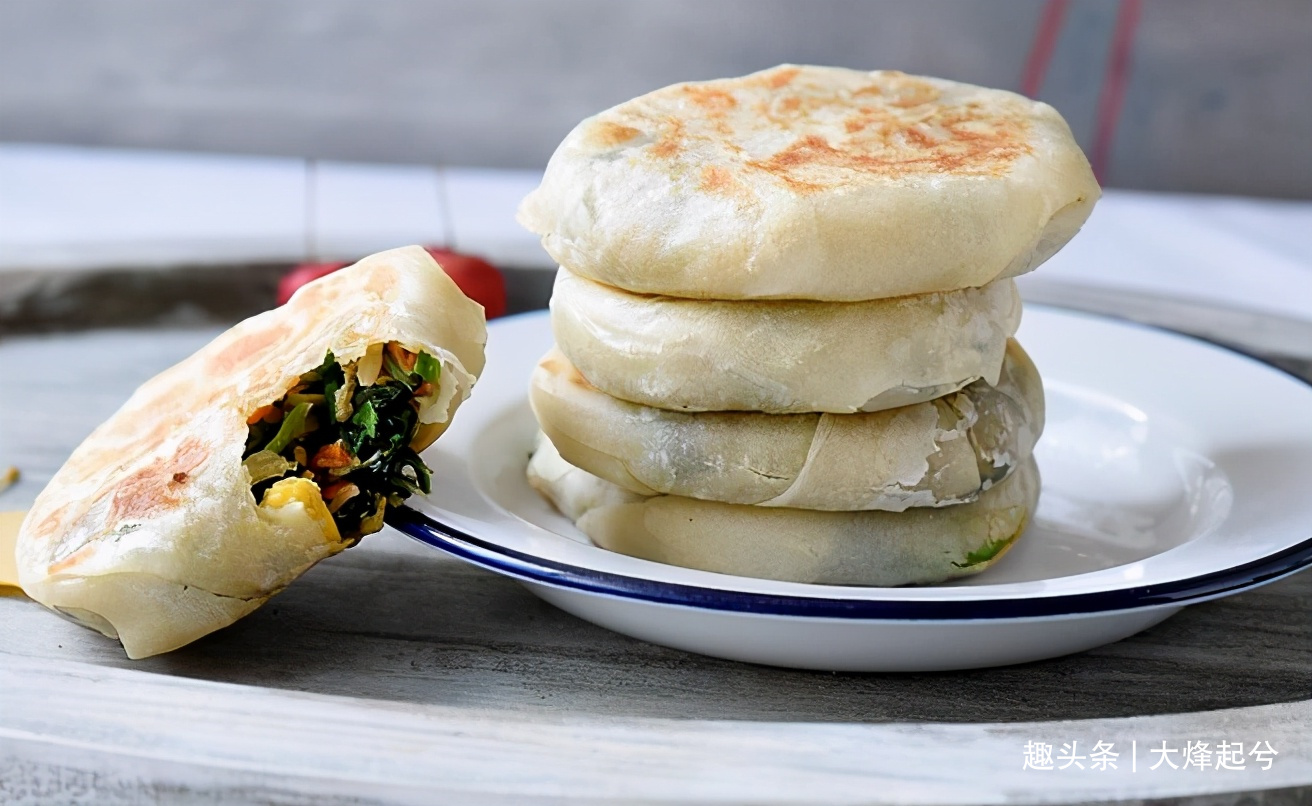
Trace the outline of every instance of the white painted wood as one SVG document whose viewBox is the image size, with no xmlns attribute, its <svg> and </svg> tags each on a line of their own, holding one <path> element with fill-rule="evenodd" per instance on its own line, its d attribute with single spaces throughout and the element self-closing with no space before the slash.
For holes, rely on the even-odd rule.
<svg viewBox="0 0 1312 806">
<path fill-rule="evenodd" d="M 539 184 L 541 172 L 449 167 L 442 170 L 452 225 L 454 248 L 480 256 L 497 265 L 521 268 L 537 268 L 554 271 L 557 265 L 541 246 L 539 237 L 527 231 L 516 222 L 515 215 L 521 200 Z"/>
<path fill-rule="evenodd" d="M 1312 782 L 1312 704 L 1303 703 L 1178 716 L 1045 723 L 909 725 L 822 724 L 579 717 L 568 714 L 512 715 L 489 709 L 362 700 L 213 683 L 71 663 L 0 655 L 0 755 L 6 768 L 0 794 L 8 804 L 39 802 L 23 796 L 23 786 L 40 787 L 42 770 L 55 765 L 85 775 L 112 776 L 143 794 L 171 786 L 185 792 L 201 783 L 211 795 L 241 789 L 256 795 L 290 787 L 302 797 L 412 803 L 434 802 L 446 798 L 498 800 L 576 798 L 605 802 L 906 803 L 1070 803 L 1123 796 L 1154 797 L 1287 787 Z M 1269 770 L 1149 770 L 1149 744 L 1181 745 L 1201 738 L 1259 738 L 1281 751 Z M 1029 740 L 1053 743 L 1106 741 L 1128 750 L 1132 740 L 1142 744 L 1137 771 L 1130 771 L 1127 751 L 1116 769 L 1024 770 L 1022 749 Z M 175 770 L 205 770 L 205 781 L 176 774 Z"/>
<path fill-rule="evenodd" d="M 444 208 L 439 170 L 434 166 L 393 166 L 355 163 L 317 162 L 309 167 L 310 230 L 307 236 L 308 260 L 351 260 L 386 249 L 409 244 L 440 245 L 451 241 L 447 213 Z"/>
<path fill-rule="evenodd" d="M 306 222 L 304 162 L 300 160 L 9 144 L 0 146 L 0 269 L 73 269 L 301 259 L 304 254 Z"/>
</svg>

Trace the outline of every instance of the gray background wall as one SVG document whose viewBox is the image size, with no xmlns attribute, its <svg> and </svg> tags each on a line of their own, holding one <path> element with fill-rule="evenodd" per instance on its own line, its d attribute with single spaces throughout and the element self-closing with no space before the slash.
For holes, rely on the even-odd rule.
<svg viewBox="0 0 1312 806">
<path fill-rule="evenodd" d="M 669 82 L 739 74 L 786 61 L 896 68 L 1016 89 L 1044 7 L 1042 0 L 813 0 L 483 0 L 290 0 L 163 3 L 146 0 L 0 0 L 0 140 L 78 143 L 298 155 L 328 158 L 517 167 L 540 167 L 569 127 L 594 111 Z M 1312 4 L 1306 0 L 1145 0 L 1132 51 L 1132 72 L 1105 179 L 1114 186 L 1312 198 Z M 1060 108 L 1088 150 L 1118 5 L 1110 0 L 1071 0 L 1041 97 Z"/>
</svg>

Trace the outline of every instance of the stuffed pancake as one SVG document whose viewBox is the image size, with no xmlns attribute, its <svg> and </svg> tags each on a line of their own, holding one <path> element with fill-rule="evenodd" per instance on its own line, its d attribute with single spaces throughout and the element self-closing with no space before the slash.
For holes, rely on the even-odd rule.
<svg viewBox="0 0 1312 806">
<path fill-rule="evenodd" d="M 1063 246 L 1084 223 L 1101 191 L 1067 124 L 1054 108 L 1010 92 L 893 71 L 864 71 L 805 65 L 783 65 L 747 76 L 673 85 L 617 105 L 583 121 L 567 136 L 550 159 L 541 184 L 520 205 L 519 221 L 540 237 L 547 252 L 571 273 L 629 291 L 697 299 L 871 300 L 975 287 L 1033 270 Z"/>
<path fill-rule="evenodd" d="M 689 568 L 748 577 L 820 584 L 882 586 L 934 583 L 978 573 L 991 566 L 1012 547 L 1029 522 L 1039 496 L 1039 474 L 1033 458 L 1025 459 L 1010 476 L 971 502 L 947 507 L 910 509 L 902 513 L 881 511 L 842 512 L 738 505 L 670 495 L 645 496 L 619 487 L 565 462 L 549 440 L 541 439 L 527 469 L 528 481 L 599 547 L 639 558 Z"/>
<path fill-rule="evenodd" d="M 16 554 L 22 587 L 31 597 L 71 619 L 121 641 L 129 657 L 138 658 L 172 650 L 247 615 L 313 565 L 380 529 L 386 509 L 429 487 L 429 471 L 419 453 L 446 429 L 483 368 L 484 314 L 421 248 L 412 247 L 380 253 L 302 288 L 285 306 L 240 323 L 191 356 L 143 385 L 121 409 L 83 441 L 41 494 L 21 527 Z"/>
<path fill-rule="evenodd" d="M 548 352 L 531 377 L 529 397 L 540 427 L 566 461 L 612 483 L 642 495 L 668 494 L 727 503 L 837 511 L 881 510 L 900 511 L 913 507 L 952 505 L 974 500 L 992 485 L 1002 481 L 1030 456 L 1043 428 L 1044 404 L 1041 378 L 1019 344 L 1011 340 L 997 385 L 978 381 L 957 392 L 930 401 L 879 412 L 848 414 L 815 413 L 783 415 L 754 412 L 677 412 L 635 404 L 606 395 L 590 385 L 559 350 Z"/>
<path fill-rule="evenodd" d="M 1018 330 L 1022 305 L 1013 280 L 1000 280 L 979 288 L 871 301 L 832 303 L 798 300 L 700 300 L 633 294 L 559 270 L 551 300 L 552 327 L 558 347 L 591 383 L 606 394 L 636 403 L 681 411 L 759 411 L 771 413 L 825 412 L 840 413 L 880 411 L 930 400 L 956 391 L 977 380 L 997 383 L 1008 339 Z"/>
</svg>

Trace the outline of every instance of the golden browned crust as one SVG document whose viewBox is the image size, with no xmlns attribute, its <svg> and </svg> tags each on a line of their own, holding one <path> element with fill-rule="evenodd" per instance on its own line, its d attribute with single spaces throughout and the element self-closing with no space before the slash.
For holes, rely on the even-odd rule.
<svg viewBox="0 0 1312 806">
<path fill-rule="evenodd" d="M 1051 107 L 1009 92 L 890 71 L 865 72 L 835 68 L 790 65 L 739 78 L 669 86 L 619 105 L 580 123 L 551 158 L 542 186 L 524 201 L 519 218 L 562 265 L 581 275 L 631 291 L 697 298 L 770 298 L 864 300 L 976 286 L 1034 268 L 1076 232 L 1099 193 L 1088 165 L 1061 117 Z"/>
<path fill-rule="evenodd" d="M 943 91 L 926 80 L 895 71 L 871 72 L 867 83 L 857 87 L 811 79 L 798 80 L 799 67 L 770 70 L 754 81 L 725 80 L 671 87 L 655 92 L 612 118 L 595 118 L 585 124 L 584 138 L 601 148 L 620 148 L 632 143 L 652 159 L 671 161 L 670 171 L 682 169 L 675 161 L 695 145 L 699 154 L 708 146 L 725 149 L 722 162 L 702 167 L 703 188 L 720 191 L 737 183 L 737 177 L 761 171 L 794 190 L 808 194 L 862 180 L 862 175 L 900 177 L 912 174 L 1002 175 L 1018 157 L 1032 152 L 1029 140 L 1031 103 L 1018 98 L 986 104 L 980 101 L 940 103 Z M 732 135 L 745 111 L 764 124 L 743 138 Z M 837 121 L 830 137 L 809 133 L 817 120 Z M 678 117 L 666 112 L 689 102 L 696 106 L 699 115 Z"/>
</svg>

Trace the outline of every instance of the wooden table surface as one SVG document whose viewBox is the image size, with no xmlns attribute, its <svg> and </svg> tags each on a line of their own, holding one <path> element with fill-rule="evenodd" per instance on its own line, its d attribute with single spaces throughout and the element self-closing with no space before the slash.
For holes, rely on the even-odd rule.
<svg viewBox="0 0 1312 806">
<path fill-rule="evenodd" d="M 328 804 L 539 801 L 925 803 L 1064 803 L 1187 797 L 1189 805 L 1232 802 L 1243 791 L 1246 803 L 1312 803 L 1312 573 L 1223 600 L 1194 606 L 1141 635 L 1081 655 L 1000 669 L 932 674 L 828 674 L 757 667 L 692 655 L 620 636 L 556 611 L 508 579 L 468 566 L 389 530 L 320 565 L 248 619 L 169 655 L 133 662 L 112 641 L 63 621 L 21 596 L 0 597 L 0 803 L 301 803 Z M 19 466 L 24 478 L 0 497 L 0 511 L 25 507 L 78 441 L 148 376 L 191 352 L 218 331 L 207 327 L 156 326 L 9 336 L 0 345 L 0 463 Z M 1278 753 L 1270 769 L 1149 770 L 1148 747 L 1195 742 L 1268 742 Z M 1270 319 L 1179 308 L 1140 299 L 1115 312 L 1151 318 L 1153 313 L 1215 336 L 1220 321 L 1236 342 L 1298 341 L 1299 332 L 1272 333 Z M 1117 770 L 1023 770 L 1025 744 L 1031 741 L 1088 748 L 1104 740 L 1126 751 Z M 1281 359 L 1283 366 L 1312 378 L 1305 355 Z M 1062 302 L 1060 290 L 1039 288 L 1038 295 Z"/>
</svg>

